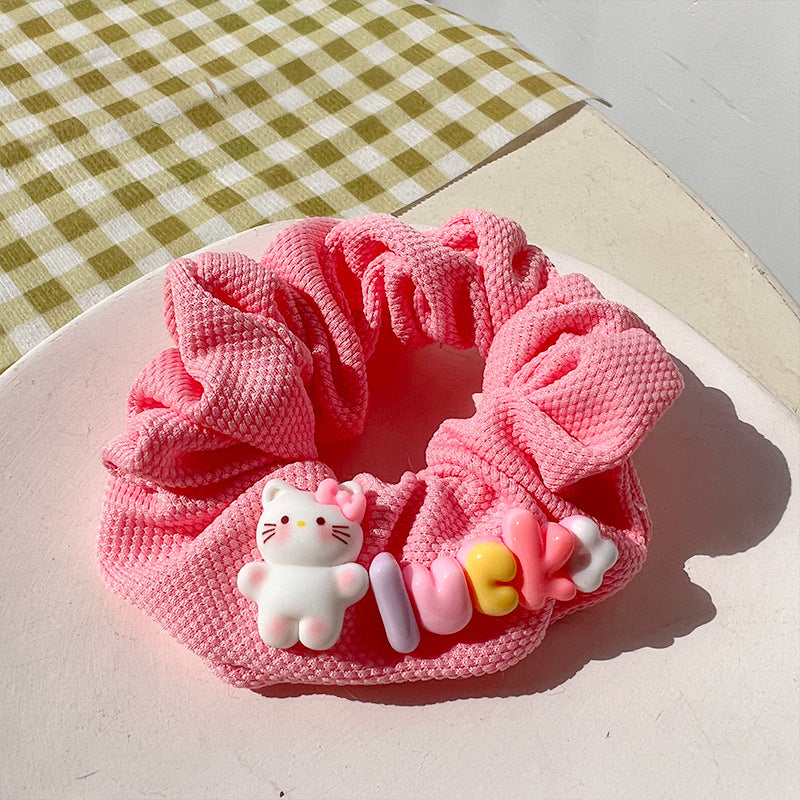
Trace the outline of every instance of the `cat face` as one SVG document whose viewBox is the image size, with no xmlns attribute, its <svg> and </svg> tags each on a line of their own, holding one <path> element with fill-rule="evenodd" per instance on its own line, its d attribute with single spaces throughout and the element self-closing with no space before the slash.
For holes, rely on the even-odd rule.
<svg viewBox="0 0 800 800">
<path fill-rule="evenodd" d="M 339 505 L 319 502 L 311 492 L 301 491 L 282 481 L 272 480 L 265 485 L 262 497 L 263 510 L 257 526 L 257 545 L 264 560 L 272 564 L 287 564 L 305 566 L 335 566 L 356 560 L 363 543 L 363 532 L 359 523 L 347 518 Z M 354 481 L 338 487 L 340 493 L 345 491 L 349 497 L 363 493 L 360 486 Z"/>
</svg>

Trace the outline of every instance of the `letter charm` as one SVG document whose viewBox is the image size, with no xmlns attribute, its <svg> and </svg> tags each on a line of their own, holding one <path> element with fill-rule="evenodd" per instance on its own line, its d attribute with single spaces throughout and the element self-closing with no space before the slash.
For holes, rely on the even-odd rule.
<svg viewBox="0 0 800 800">
<path fill-rule="evenodd" d="M 441 635 L 452 634 L 464 628 L 472 618 L 472 605 L 466 579 L 461 566 L 457 560 L 451 556 L 439 556 L 434 560 L 429 569 L 417 563 L 411 563 L 404 568 L 403 575 L 409 594 L 416 608 L 420 623 L 426 630 Z"/>
</svg>

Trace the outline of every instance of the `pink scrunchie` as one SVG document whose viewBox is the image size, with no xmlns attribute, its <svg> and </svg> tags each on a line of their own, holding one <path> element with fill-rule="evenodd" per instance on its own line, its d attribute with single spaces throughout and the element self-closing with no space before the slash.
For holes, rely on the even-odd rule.
<svg viewBox="0 0 800 800">
<path fill-rule="evenodd" d="M 486 674 L 512 665 L 536 648 L 552 621 L 616 592 L 632 578 L 645 558 L 651 523 L 629 456 L 682 389 L 682 378 L 660 343 L 631 311 L 606 299 L 581 275 L 561 276 L 515 222 L 481 211 L 467 210 L 436 231 L 419 232 L 388 215 L 373 215 L 350 221 L 306 219 L 281 232 L 258 263 L 241 254 L 205 254 L 171 263 L 165 285 L 165 318 L 176 347 L 164 351 L 140 374 L 129 395 L 127 432 L 106 446 L 103 458 L 110 473 L 97 552 L 106 583 L 155 618 L 226 681 L 251 688 L 282 682 L 326 684 L 377 683 Z M 417 651 L 403 656 L 389 647 L 372 594 L 348 609 L 340 642 L 328 651 L 270 649 L 258 637 L 254 605 L 237 591 L 237 572 L 256 553 L 254 537 L 265 479 L 278 477 L 310 491 L 333 472 L 317 459 L 317 443 L 356 437 L 363 429 L 368 400 L 366 363 L 387 327 L 410 348 L 437 342 L 459 348 L 476 347 L 486 362 L 480 407 L 471 418 L 445 420 L 428 444 L 427 467 L 390 485 L 367 473 L 356 476 L 368 497 L 361 564 L 388 550 L 401 563 L 429 564 L 440 554 L 454 555 L 467 536 L 498 533 L 505 510 L 527 507 L 543 522 L 581 513 L 593 518 L 619 549 L 619 559 L 597 592 L 499 618 L 476 614 L 464 632 L 450 636 L 425 635 Z"/>
</svg>

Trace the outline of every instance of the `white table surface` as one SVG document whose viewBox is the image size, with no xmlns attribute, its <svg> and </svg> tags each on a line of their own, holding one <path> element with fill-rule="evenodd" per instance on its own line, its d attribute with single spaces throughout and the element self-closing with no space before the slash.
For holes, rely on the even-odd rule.
<svg viewBox="0 0 800 800">
<path fill-rule="evenodd" d="M 3 798 L 308 798 L 484 798 L 797 797 L 800 790 L 798 549 L 800 436 L 797 419 L 706 340 L 645 296 L 597 269 L 551 253 L 561 271 L 583 270 L 609 296 L 626 303 L 644 317 L 682 364 L 687 389 L 635 457 L 656 525 L 651 553 L 643 572 L 619 596 L 555 625 L 535 654 L 504 674 L 466 681 L 318 690 L 288 686 L 260 694 L 226 686 L 147 617 L 110 593 L 100 581 L 94 558 L 95 535 L 105 478 L 98 452 L 124 425 L 124 399 L 135 374 L 168 341 L 161 320 L 161 273 L 151 274 L 80 317 L 0 377 L 0 458 L 3 556 L 0 560 L 2 659 L 0 794 Z M 265 241 L 259 232 L 238 239 L 237 249 L 259 251 Z"/>
</svg>

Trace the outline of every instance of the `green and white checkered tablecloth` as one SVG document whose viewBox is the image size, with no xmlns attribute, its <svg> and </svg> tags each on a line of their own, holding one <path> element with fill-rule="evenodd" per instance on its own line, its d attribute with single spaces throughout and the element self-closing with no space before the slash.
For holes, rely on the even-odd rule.
<svg viewBox="0 0 800 800">
<path fill-rule="evenodd" d="M 0 0 L 0 371 L 70 319 L 130 281 L 180 255 L 262 222 L 311 215 L 354 216 L 372 211 L 395 212 L 459 176 L 556 111 L 590 95 L 520 48 L 510 36 L 481 27 L 436 6 L 407 0 L 77 0 Z"/>
</svg>

